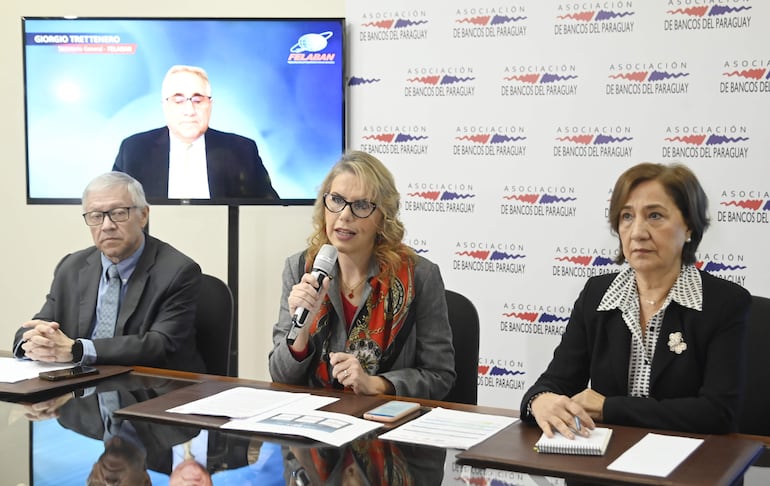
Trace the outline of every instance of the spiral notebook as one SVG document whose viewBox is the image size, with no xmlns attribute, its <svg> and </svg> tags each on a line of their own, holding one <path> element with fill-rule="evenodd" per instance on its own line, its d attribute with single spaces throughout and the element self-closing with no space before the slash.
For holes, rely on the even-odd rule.
<svg viewBox="0 0 770 486">
<path fill-rule="evenodd" d="M 550 438 L 543 434 L 537 442 L 534 447 L 537 452 L 542 453 L 584 455 L 603 455 L 606 451 L 613 429 L 597 427 L 591 431 L 590 437 L 575 436 L 575 439 L 569 439 L 557 432 Z"/>
</svg>

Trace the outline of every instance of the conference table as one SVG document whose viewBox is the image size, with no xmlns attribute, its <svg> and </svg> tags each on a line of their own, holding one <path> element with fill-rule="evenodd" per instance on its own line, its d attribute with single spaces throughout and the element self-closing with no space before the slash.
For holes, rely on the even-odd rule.
<svg viewBox="0 0 770 486">
<path fill-rule="evenodd" d="M 329 484 L 500 485 L 665 484 L 699 485 L 770 484 L 763 467 L 752 467 L 768 444 L 767 438 L 739 435 L 688 435 L 705 441 L 666 478 L 610 471 L 606 466 L 649 432 L 680 436 L 678 433 L 612 425 L 613 436 L 606 454 L 594 457 L 536 453 L 532 446 L 540 435 L 538 428 L 518 421 L 467 451 L 414 445 L 377 438 L 390 425 L 336 448 L 310 439 L 220 429 L 227 419 L 221 417 L 168 413 L 168 409 L 236 387 L 246 387 L 334 396 L 339 399 L 322 410 L 361 417 L 364 412 L 395 397 L 385 396 L 360 396 L 341 390 L 323 390 L 244 379 L 140 367 L 131 368 L 102 366 L 99 378 L 84 378 L 52 384 L 34 378 L 25 384 L 1 384 L 0 393 L 0 465 L 4 474 L 0 484 L 51 485 L 85 484 L 89 474 L 117 468 L 115 457 L 123 457 L 123 473 L 137 467 L 135 457 L 141 457 L 138 475 L 147 475 L 153 484 L 169 484 L 170 474 L 179 462 L 192 455 L 206 466 L 214 485 Z M 418 399 L 422 413 L 436 407 L 512 417 L 518 416 L 517 410 Z M 102 397 L 119 396 L 119 405 L 112 414 L 113 422 L 106 421 Z M 120 432 L 112 434 L 117 422 Z"/>
</svg>

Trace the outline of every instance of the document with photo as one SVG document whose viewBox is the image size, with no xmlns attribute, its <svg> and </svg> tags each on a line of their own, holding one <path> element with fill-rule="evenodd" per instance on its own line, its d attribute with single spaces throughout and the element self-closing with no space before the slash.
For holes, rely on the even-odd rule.
<svg viewBox="0 0 770 486">
<path fill-rule="evenodd" d="M 361 419 L 344 414 L 288 407 L 287 409 L 275 410 L 262 415 L 240 420 L 232 420 L 221 427 L 227 429 L 304 437 L 338 447 L 382 426 L 380 423 Z"/>
</svg>

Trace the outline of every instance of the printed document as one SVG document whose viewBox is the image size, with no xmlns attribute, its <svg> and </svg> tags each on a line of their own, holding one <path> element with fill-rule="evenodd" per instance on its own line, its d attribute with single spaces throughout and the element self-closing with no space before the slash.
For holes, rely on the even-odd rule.
<svg viewBox="0 0 770 486">
<path fill-rule="evenodd" d="M 75 365 L 72 363 L 49 363 L 25 359 L 2 357 L 0 360 L 0 382 L 11 383 L 33 378 L 38 378 L 39 372 L 69 368 Z"/>
<path fill-rule="evenodd" d="M 305 437 L 338 447 L 382 426 L 382 423 L 360 419 L 349 415 L 294 407 L 289 407 L 271 411 L 262 415 L 240 420 L 234 420 L 225 424 L 220 428 Z"/>
<path fill-rule="evenodd" d="M 606 468 L 610 470 L 663 477 L 667 476 L 696 449 L 700 446 L 703 440 L 694 438 L 664 435 L 652 433 L 648 433 L 647 435 L 621 455 Z"/>
<path fill-rule="evenodd" d="M 381 435 L 379 438 L 403 442 L 446 448 L 467 449 L 493 435 L 518 420 L 517 418 L 445 409 L 441 408 L 435 408 L 429 412 L 396 428 Z"/>
<path fill-rule="evenodd" d="M 194 414 L 227 417 L 233 419 L 240 419 L 255 416 L 279 408 L 283 408 L 301 400 L 302 407 L 309 410 L 316 409 L 338 400 L 338 398 L 317 396 L 306 393 L 298 393 L 259 389 L 247 387 L 235 387 L 210 396 L 166 410 L 171 413 Z"/>
</svg>

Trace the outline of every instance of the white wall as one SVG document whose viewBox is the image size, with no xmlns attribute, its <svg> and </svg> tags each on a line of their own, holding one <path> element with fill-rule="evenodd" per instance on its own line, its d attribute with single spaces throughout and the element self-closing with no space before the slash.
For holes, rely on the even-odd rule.
<svg viewBox="0 0 770 486">
<path fill-rule="evenodd" d="M 6 116 L 0 119 L 0 142 L 5 155 L 0 162 L 0 202 L 3 208 L 5 227 L 0 243 L 0 305 L 3 314 L 0 324 L 0 350 L 10 350 L 13 335 L 18 326 L 40 309 L 51 281 L 54 266 L 63 255 L 91 244 L 89 233 L 81 219 L 79 205 L 26 205 L 26 193 L 21 16 L 77 16 L 131 17 L 345 17 L 345 0 L 292 0 L 280 2 L 249 2 L 233 0 L 210 2 L 200 0 L 178 1 L 137 0 L 129 3 L 98 2 L 93 0 L 72 0 L 64 3 L 51 0 L 7 0 L 0 5 L 0 95 Z M 277 316 L 280 294 L 280 278 L 284 257 L 303 247 L 310 228 L 310 207 L 248 207 L 240 209 L 239 352 L 239 376 L 268 380 L 267 355 L 271 348 L 270 331 Z M 196 260 L 205 272 L 227 280 L 227 207 L 180 207 L 156 206 L 151 208 L 151 233 L 175 246 Z"/>
</svg>

